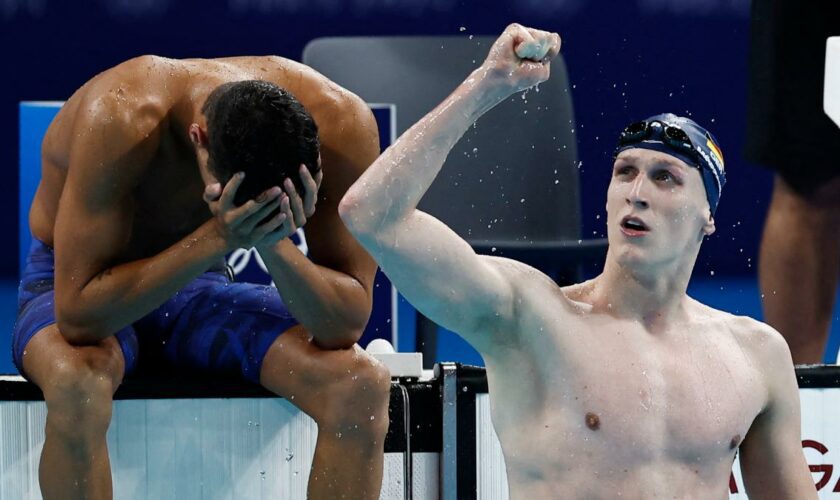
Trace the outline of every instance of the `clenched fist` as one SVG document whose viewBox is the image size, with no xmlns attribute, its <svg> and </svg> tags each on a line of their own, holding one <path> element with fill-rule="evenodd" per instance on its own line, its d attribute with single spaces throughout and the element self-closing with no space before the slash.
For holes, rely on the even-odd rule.
<svg viewBox="0 0 840 500">
<path fill-rule="evenodd" d="M 484 74 L 484 78 L 490 79 L 507 90 L 511 94 L 531 87 L 547 80 L 550 75 L 550 63 L 559 53 L 561 42 L 558 34 L 525 27 L 518 24 L 510 24 L 494 43 L 481 68 Z"/>
</svg>

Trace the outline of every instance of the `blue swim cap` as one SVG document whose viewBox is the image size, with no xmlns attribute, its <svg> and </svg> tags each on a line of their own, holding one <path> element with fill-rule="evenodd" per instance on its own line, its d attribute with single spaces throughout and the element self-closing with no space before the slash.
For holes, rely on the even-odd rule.
<svg viewBox="0 0 840 500">
<path fill-rule="evenodd" d="M 700 170 L 712 215 L 716 211 L 723 187 L 726 181 L 725 176 L 723 155 L 716 139 L 711 133 L 690 119 L 669 113 L 665 113 L 652 116 L 643 121 L 629 125 L 621 134 L 613 157 L 625 150 L 633 148 L 651 149 L 671 155 Z"/>
</svg>

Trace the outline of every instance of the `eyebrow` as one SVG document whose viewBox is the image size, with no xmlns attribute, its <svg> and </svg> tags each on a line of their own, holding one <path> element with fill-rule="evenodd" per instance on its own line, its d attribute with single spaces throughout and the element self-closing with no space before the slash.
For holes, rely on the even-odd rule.
<svg viewBox="0 0 840 500">
<path fill-rule="evenodd" d="M 665 158 L 659 159 L 654 162 L 654 165 L 663 165 L 670 166 L 684 172 L 691 168 L 691 167 L 676 159 L 666 154 L 669 157 Z M 633 163 L 637 163 L 639 161 L 639 157 L 632 154 L 628 154 L 620 157 L 621 160 Z M 617 157 L 616 160 L 620 160 Z"/>
<path fill-rule="evenodd" d="M 655 165 L 663 165 L 670 166 L 684 172 L 691 167 L 683 162 L 679 161 L 673 161 L 675 160 L 670 158 L 666 160 L 665 159 L 656 162 Z"/>
</svg>

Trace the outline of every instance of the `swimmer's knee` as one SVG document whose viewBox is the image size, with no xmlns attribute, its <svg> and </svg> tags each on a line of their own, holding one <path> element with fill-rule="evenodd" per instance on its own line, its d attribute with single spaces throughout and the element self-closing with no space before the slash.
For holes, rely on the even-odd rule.
<svg viewBox="0 0 840 500">
<path fill-rule="evenodd" d="M 357 348 L 347 366 L 343 366 L 342 372 L 329 381 L 323 388 L 323 405 L 318 415 L 312 415 L 319 425 L 340 428 L 348 426 L 378 435 L 387 432 L 388 414 L 388 406 L 390 395 L 390 374 L 386 367 L 374 358 Z"/>
<path fill-rule="evenodd" d="M 116 353 L 105 347 L 96 347 L 77 351 L 70 355 L 53 360 L 46 372 L 40 378 L 39 383 L 49 410 L 75 415 L 76 418 L 102 420 L 110 420 L 112 397 L 122 378 L 123 364 L 120 353 Z"/>
</svg>

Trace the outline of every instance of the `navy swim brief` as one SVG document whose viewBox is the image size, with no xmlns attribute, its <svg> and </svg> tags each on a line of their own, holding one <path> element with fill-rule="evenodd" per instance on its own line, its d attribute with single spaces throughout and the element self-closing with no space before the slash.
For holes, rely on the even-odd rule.
<svg viewBox="0 0 840 500">
<path fill-rule="evenodd" d="M 115 334 L 124 355 L 126 376 L 139 367 L 152 370 L 159 368 L 148 364 L 164 363 L 172 368 L 201 370 L 213 373 L 239 375 L 252 382 L 259 383 L 260 369 L 266 353 L 273 342 L 284 332 L 298 323 L 291 315 L 275 288 L 263 285 L 233 282 L 226 270 L 221 268 L 200 275 L 158 308 L 135 323 L 124 328 Z M 33 238 L 19 288 L 18 314 L 12 337 L 13 360 L 20 373 L 25 375 L 22 366 L 23 355 L 28 343 L 37 332 L 56 322 L 54 300 L 54 254 L 50 247 Z"/>
</svg>

